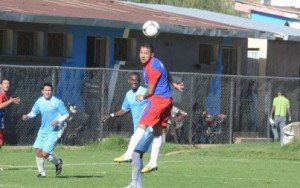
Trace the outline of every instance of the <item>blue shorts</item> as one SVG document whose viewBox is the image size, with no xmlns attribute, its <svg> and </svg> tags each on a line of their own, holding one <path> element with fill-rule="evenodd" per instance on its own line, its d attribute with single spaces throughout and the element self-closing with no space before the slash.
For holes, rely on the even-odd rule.
<svg viewBox="0 0 300 188">
<path fill-rule="evenodd" d="M 39 130 L 37 137 L 34 143 L 33 147 L 37 149 L 41 149 L 45 152 L 49 154 L 52 154 L 54 150 L 55 145 L 57 144 L 58 138 L 58 132 L 56 131 L 54 131 L 50 133 L 46 133 L 42 130 Z"/>
<path fill-rule="evenodd" d="M 153 139 L 153 131 L 151 127 L 148 127 L 146 130 L 145 134 L 144 135 L 138 144 L 135 149 L 135 151 L 139 151 L 144 153 L 148 151 L 152 143 Z"/>
</svg>

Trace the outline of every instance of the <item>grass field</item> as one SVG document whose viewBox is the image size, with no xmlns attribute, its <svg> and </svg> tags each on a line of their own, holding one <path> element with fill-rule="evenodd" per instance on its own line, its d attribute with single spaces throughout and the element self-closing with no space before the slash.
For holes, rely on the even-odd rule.
<svg viewBox="0 0 300 188">
<path fill-rule="evenodd" d="M 259 188 L 295 188 L 300 186 L 299 170 L 300 164 L 300 143 L 296 142 L 290 145 L 282 147 L 277 143 L 244 144 L 222 145 L 206 148 L 197 148 L 190 146 L 184 146 L 168 144 L 163 145 L 162 152 L 159 158 L 159 170 L 148 174 L 144 174 L 144 188 L 196 188 L 200 187 L 205 188 L 240 188 L 244 187 Z M 34 150 L 30 147 L 25 149 L 6 146 L 0 150 L 0 187 L 16 188 L 23 187 L 33 188 L 36 187 L 55 187 L 66 188 L 83 187 L 120 188 L 126 186 L 130 182 L 131 176 L 131 164 L 114 164 L 111 160 L 124 152 L 127 142 L 122 137 L 114 137 L 102 144 L 93 144 L 80 148 L 74 148 L 59 146 L 56 149 L 55 154 L 64 159 L 63 171 L 61 175 L 56 178 L 53 164 L 46 161 L 47 178 L 36 178 L 37 172 L 35 163 Z M 145 163 L 149 158 L 149 153 L 145 157 Z"/>
</svg>

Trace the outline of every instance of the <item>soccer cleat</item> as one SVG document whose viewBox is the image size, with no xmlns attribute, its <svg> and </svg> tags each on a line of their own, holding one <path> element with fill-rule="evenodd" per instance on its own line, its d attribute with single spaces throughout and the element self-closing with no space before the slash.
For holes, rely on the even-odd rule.
<svg viewBox="0 0 300 188">
<path fill-rule="evenodd" d="M 60 175 L 60 174 L 62 170 L 62 163 L 63 163 L 62 159 L 59 159 L 59 163 L 55 165 L 56 169 L 56 174 L 57 176 Z"/>
<path fill-rule="evenodd" d="M 46 176 L 41 174 L 38 174 L 37 177 L 40 178 L 46 178 Z"/>
<path fill-rule="evenodd" d="M 127 186 L 122 188 L 134 188 L 134 185 L 132 183 Z"/>
<path fill-rule="evenodd" d="M 116 158 L 112 161 L 119 163 L 131 163 L 132 159 L 130 158 L 127 159 L 123 156 Z"/>
<path fill-rule="evenodd" d="M 141 171 L 141 173 L 148 173 L 152 171 L 157 171 L 158 169 L 158 167 L 157 166 L 153 167 L 152 167 L 148 165 L 144 167 Z"/>
</svg>

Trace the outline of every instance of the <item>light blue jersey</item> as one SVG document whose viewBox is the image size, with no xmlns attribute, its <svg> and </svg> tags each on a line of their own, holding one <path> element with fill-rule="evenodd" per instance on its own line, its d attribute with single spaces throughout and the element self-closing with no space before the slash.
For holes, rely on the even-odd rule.
<svg viewBox="0 0 300 188">
<path fill-rule="evenodd" d="M 141 86 L 140 86 L 136 92 L 132 91 L 134 90 L 129 90 L 126 94 L 124 101 L 123 99 L 122 110 L 129 111 L 131 111 L 132 117 L 133 118 L 134 132 L 135 132 L 138 127 L 139 121 L 147 104 L 147 100 L 137 101 L 135 96 L 139 94 L 143 95 L 146 93 L 147 89 Z M 147 152 L 152 142 L 153 138 L 153 131 L 152 127 L 148 127 L 146 130 L 145 134 L 135 149 L 136 150 L 144 152 Z"/>
<path fill-rule="evenodd" d="M 147 89 L 141 86 L 140 86 L 136 92 L 133 92 L 133 90 L 129 90 L 126 94 L 124 101 L 123 99 L 122 110 L 129 111 L 131 111 L 132 117 L 133 118 L 134 132 L 135 132 L 138 126 L 140 118 L 142 115 L 143 111 L 145 108 L 147 104 L 147 100 L 137 101 L 135 96 L 140 94 L 143 95 L 146 93 Z"/>
<path fill-rule="evenodd" d="M 54 126 L 56 127 L 50 126 L 52 122 L 59 119 L 62 115 L 64 115 L 68 114 L 68 112 L 63 102 L 59 99 L 54 96 L 52 96 L 49 100 L 45 100 L 44 97 L 40 97 L 35 103 L 31 111 L 33 113 L 36 115 L 40 114 L 42 118 L 41 121 L 41 126 L 39 130 L 38 135 L 34 144 L 34 148 L 44 149 L 42 150 L 48 153 L 52 153 L 57 142 L 58 138 L 58 132 L 60 128 L 60 125 Z"/>
</svg>

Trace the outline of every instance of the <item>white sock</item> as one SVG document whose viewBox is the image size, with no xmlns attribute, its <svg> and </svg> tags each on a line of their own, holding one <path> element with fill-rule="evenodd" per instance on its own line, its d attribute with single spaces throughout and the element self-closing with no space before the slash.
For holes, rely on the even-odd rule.
<svg viewBox="0 0 300 188">
<path fill-rule="evenodd" d="M 47 159 L 48 161 L 54 163 L 55 165 L 59 164 L 59 159 L 53 155 L 49 155 L 49 157 Z"/>
<path fill-rule="evenodd" d="M 155 136 L 153 140 L 151 151 L 151 155 L 150 160 L 148 164 L 149 165 L 152 167 L 157 167 L 157 161 L 160 150 L 160 148 L 162 144 L 162 136 Z"/>
<path fill-rule="evenodd" d="M 43 175 L 41 176 L 46 176 L 46 173 L 44 167 L 44 158 L 38 157 L 36 157 L 36 163 L 38 170 L 39 174 Z"/>
<path fill-rule="evenodd" d="M 128 159 L 132 159 L 132 155 L 135 149 L 135 148 L 143 136 L 145 132 L 146 131 L 142 128 L 137 128 L 136 132 L 133 135 L 130 140 L 130 142 L 128 146 L 128 148 L 124 155 L 125 158 Z"/>
</svg>

